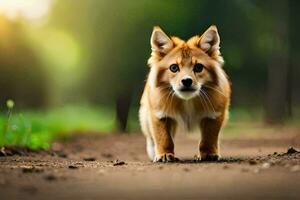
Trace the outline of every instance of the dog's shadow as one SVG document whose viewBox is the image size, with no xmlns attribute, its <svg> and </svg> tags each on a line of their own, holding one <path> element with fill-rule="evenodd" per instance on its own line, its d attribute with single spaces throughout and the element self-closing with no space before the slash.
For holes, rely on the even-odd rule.
<svg viewBox="0 0 300 200">
<path fill-rule="evenodd" d="M 249 160 L 251 158 L 234 157 L 223 157 L 218 160 L 203 160 L 192 158 L 194 159 L 189 158 L 185 158 L 181 159 L 175 163 L 188 164 L 195 164 L 214 163 L 218 164 L 227 163 L 239 163 L 244 162 Z"/>
</svg>

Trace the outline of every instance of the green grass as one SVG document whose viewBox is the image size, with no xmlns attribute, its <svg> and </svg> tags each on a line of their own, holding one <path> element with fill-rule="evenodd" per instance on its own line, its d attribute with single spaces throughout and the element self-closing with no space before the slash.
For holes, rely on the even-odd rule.
<svg viewBox="0 0 300 200">
<path fill-rule="evenodd" d="M 53 140 L 62 137 L 66 137 L 75 132 L 107 132 L 112 131 L 115 127 L 115 123 L 113 111 L 112 109 L 100 107 L 93 107 L 65 106 L 67 107 L 55 108 L 50 111 L 40 112 L 28 111 L 18 112 L 14 112 L 14 110 L 8 110 L 8 113 L 0 115 L 0 146 L 8 145 L 12 144 L 16 145 L 25 146 L 32 148 L 48 148 Z"/>
</svg>

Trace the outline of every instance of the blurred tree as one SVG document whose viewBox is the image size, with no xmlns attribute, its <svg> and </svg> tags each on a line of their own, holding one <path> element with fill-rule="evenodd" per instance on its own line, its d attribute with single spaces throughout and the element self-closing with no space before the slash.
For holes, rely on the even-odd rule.
<svg viewBox="0 0 300 200">
<path fill-rule="evenodd" d="M 131 98 L 131 90 L 130 92 L 126 91 L 125 90 L 123 94 L 119 94 L 116 101 L 116 116 L 118 128 L 118 130 L 122 132 L 126 132 L 127 128 L 128 117 L 130 108 Z"/>
<path fill-rule="evenodd" d="M 296 113 L 298 106 L 299 108 L 300 96 L 300 88 L 299 79 L 300 71 L 299 62 L 300 52 L 300 48 L 299 43 L 300 45 L 299 28 L 299 22 L 300 14 L 299 10 L 300 6 L 300 1 L 295 0 L 291 0 L 289 3 L 290 15 L 289 19 L 290 39 L 290 68 L 288 76 L 290 83 L 288 87 L 288 91 L 290 94 L 289 105 L 290 108 L 294 108 L 292 113 L 292 110 L 289 111 L 289 115 L 292 117 L 297 118 Z"/>
<path fill-rule="evenodd" d="M 291 112 L 290 102 L 291 96 L 290 88 L 291 88 L 289 73 L 290 74 L 289 52 L 290 48 L 289 43 L 289 1 L 276 0 L 269 3 L 270 10 L 274 20 L 274 26 L 272 31 L 273 37 L 273 46 L 268 67 L 268 77 L 267 102 L 266 111 L 267 121 L 273 123 L 278 123 L 283 122 L 287 115 L 289 110 Z"/>
<path fill-rule="evenodd" d="M 1 93 L 0 98 L 0 106 L 3 108 L 7 99 L 13 99 L 19 107 L 28 107 L 32 108 L 37 107 L 41 108 L 47 105 L 47 91 L 46 89 L 47 79 L 40 60 L 29 41 L 22 21 L 13 22 L 2 16 L 0 16 L 0 89 Z"/>
</svg>

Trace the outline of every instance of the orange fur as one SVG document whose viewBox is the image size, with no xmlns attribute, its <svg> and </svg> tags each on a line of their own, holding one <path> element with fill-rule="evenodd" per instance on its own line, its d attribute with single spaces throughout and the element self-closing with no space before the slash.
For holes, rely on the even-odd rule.
<svg viewBox="0 0 300 200">
<path fill-rule="evenodd" d="M 222 67 L 224 62 L 219 50 L 220 39 L 217 30 L 216 26 L 211 26 L 205 33 L 200 36 L 195 36 L 186 41 L 180 39 L 176 37 L 169 37 L 158 27 L 154 27 L 151 39 L 152 54 L 148 61 L 150 68 L 150 72 L 148 76 L 142 97 L 139 115 L 142 130 L 147 139 L 147 149 L 149 157 L 154 161 L 172 161 L 176 160 L 174 153 L 174 145 L 173 140 L 177 127 L 180 126 L 189 131 L 198 128 L 201 130 L 202 139 L 199 146 L 201 159 L 208 160 L 219 159 L 218 135 L 227 118 L 231 90 L 229 81 Z M 191 90 L 183 90 L 183 84 L 182 80 L 187 78 L 192 80 Z M 174 64 L 178 66 L 177 71 L 173 72 L 169 67 Z M 202 67 L 200 72 L 196 71 L 196 64 L 200 64 Z"/>
</svg>

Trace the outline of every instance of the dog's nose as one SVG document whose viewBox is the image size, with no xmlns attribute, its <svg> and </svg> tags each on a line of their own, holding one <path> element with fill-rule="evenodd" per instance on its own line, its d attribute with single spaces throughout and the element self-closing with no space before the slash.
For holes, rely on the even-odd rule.
<svg viewBox="0 0 300 200">
<path fill-rule="evenodd" d="M 191 78 L 185 78 L 181 80 L 181 81 L 183 85 L 183 86 L 188 87 L 190 87 L 192 85 L 193 81 Z"/>
</svg>

